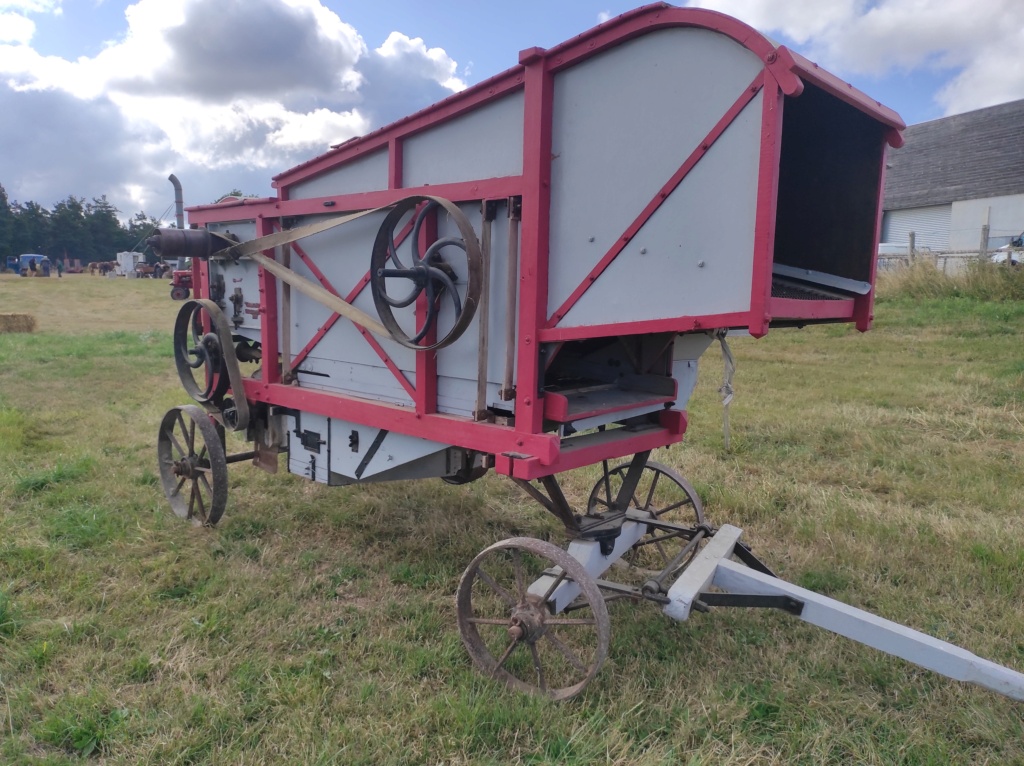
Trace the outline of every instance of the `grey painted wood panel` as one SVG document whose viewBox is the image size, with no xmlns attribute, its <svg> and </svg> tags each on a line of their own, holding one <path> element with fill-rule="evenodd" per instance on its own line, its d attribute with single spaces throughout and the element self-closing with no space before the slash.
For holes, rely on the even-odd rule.
<svg viewBox="0 0 1024 766">
<path fill-rule="evenodd" d="M 411 187 L 520 175 L 523 168 L 523 91 L 519 91 L 405 139 L 403 153 L 403 185 Z"/>
<path fill-rule="evenodd" d="M 556 75 L 554 102 L 549 308 L 551 314 L 569 295 L 731 106 L 763 65 L 752 53 L 724 36 L 702 29 L 669 29 L 644 35 Z M 562 325 L 578 325 L 740 309 L 749 301 L 750 265 L 761 103 L 759 96 L 659 211 Z M 721 272 L 708 279 L 699 274 L 697 262 L 720 264 Z M 699 304 L 683 306 L 680 289 L 690 297 L 703 296 Z M 656 297 L 645 295 L 651 289 L 660 291 Z"/>
<path fill-rule="evenodd" d="M 296 184 L 289 189 L 289 199 L 304 199 L 381 190 L 388 189 L 388 176 L 389 160 L 388 151 L 384 149 L 355 159 L 310 179 Z"/>
</svg>

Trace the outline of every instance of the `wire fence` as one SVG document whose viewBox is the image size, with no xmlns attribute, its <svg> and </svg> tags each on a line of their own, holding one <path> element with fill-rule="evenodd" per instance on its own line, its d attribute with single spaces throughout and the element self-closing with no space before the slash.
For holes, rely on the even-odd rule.
<svg viewBox="0 0 1024 766">
<path fill-rule="evenodd" d="M 877 268 L 879 272 L 893 271 L 906 268 L 913 263 L 920 262 L 930 263 L 943 273 L 954 276 L 965 272 L 969 263 L 978 261 L 981 256 L 977 250 L 969 251 L 940 251 L 918 250 L 912 254 L 882 254 L 878 256 Z M 1014 251 L 1013 263 L 1017 261 L 1020 255 L 1019 251 Z M 983 255 L 986 260 L 993 256 L 995 252 L 987 252 Z"/>
</svg>

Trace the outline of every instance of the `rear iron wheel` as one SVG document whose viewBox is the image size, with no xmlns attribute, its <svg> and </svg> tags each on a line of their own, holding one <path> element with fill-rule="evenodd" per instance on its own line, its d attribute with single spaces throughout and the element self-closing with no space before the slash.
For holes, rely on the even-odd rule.
<svg viewBox="0 0 1024 766">
<path fill-rule="evenodd" d="M 704 523 L 703 505 L 695 489 L 681 476 L 669 467 L 654 461 L 648 461 L 631 500 L 631 507 L 650 514 L 654 520 L 693 529 Z M 662 571 L 689 541 L 689 537 L 679 532 L 650 525 L 646 534 L 623 557 L 624 562 L 646 574 Z M 595 485 L 591 492 L 587 507 L 589 512 L 604 512 L 609 511 L 629 468 L 629 464 L 623 464 L 608 471 Z M 689 556 L 677 566 L 673 575 L 682 570 L 693 556 Z"/>
<path fill-rule="evenodd" d="M 165 415 L 161 424 L 157 444 L 161 484 L 173 511 L 179 517 L 190 521 L 197 526 L 214 526 L 224 512 L 228 494 L 227 462 L 221 431 L 202 408 L 192 405 L 171 408 Z"/>
<path fill-rule="evenodd" d="M 576 559 L 554 544 L 530 538 L 513 538 L 496 543 L 480 553 L 463 573 L 457 593 L 457 618 L 462 639 L 474 663 L 485 673 L 518 690 L 562 701 L 579 694 L 599 671 L 607 655 L 610 638 L 610 621 L 604 600 L 596 582 Z"/>
</svg>

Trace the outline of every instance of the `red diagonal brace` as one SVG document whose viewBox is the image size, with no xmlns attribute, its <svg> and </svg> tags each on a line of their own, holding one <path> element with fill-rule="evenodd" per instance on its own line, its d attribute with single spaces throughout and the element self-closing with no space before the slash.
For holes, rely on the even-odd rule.
<svg viewBox="0 0 1024 766">
<path fill-rule="evenodd" d="M 405 375 L 375 338 L 361 327 L 356 327 L 385 365 L 415 402 L 416 391 Z M 318 330 L 302 350 L 292 359 L 292 368 L 296 369 L 304 360 L 340 318 L 339 314 L 333 314 Z M 341 297 L 322 272 L 308 255 L 297 243 L 291 243 L 291 246 L 322 285 L 334 295 Z M 352 303 L 369 282 L 370 276 L 369 270 L 360 280 L 344 299 L 348 303 Z M 396 246 L 400 246 L 412 229 L 411 220 L 399 235 Z"/>
</svg>

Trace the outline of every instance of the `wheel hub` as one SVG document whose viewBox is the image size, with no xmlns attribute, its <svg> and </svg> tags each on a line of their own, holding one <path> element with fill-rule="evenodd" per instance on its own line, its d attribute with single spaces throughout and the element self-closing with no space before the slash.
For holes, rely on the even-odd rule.
<svg viewBox="0 0 1024 766">
<path fill-rule="evenodd" d="M 546 632 L 548 627 L 545 623 L 546 611 L 543 607 L 533 603 L 519 604 L 513 609 L 508 630 L 509 637 L 518 641 L 525 641 L 529 643 L 536 643 Z"/>
<path fill-rule="evenodd" d="M 180 460 L 173 462 L 172 471 L 174 475 L 180 478 L 190 479 L 194 477 L 197 463 L 194 456 L 188 456 Z"/>
</svg>

